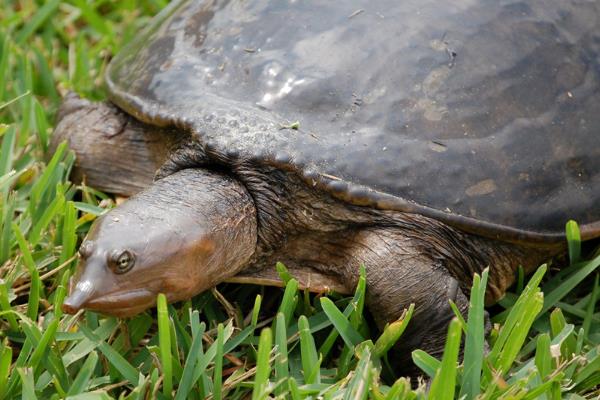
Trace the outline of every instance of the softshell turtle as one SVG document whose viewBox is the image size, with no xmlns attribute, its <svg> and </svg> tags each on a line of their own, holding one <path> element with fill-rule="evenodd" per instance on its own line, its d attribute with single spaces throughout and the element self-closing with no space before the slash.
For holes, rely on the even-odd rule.
<svg viewBox="0 0 600 400">
<path fill-rule="evenodd" d="M 100 189 L 133 197 L 99 218 L 82 244 L 79 272 L 63 310 L 72 313 L 83 308 L 120 316 L 134 315 L 152 306 L 159 291 L 172 302 L 188 298 L 224 280 L 275 282 L 274 263 L 282 260 L 309 289 L 331 287 L 351 291 L 358 280 L 360 264 L 367 266 L 368 304 L 378 324 L 395 319 L 408 304 L 417 303 L 406 345 L 438 353 L 452 312 L 447 301 L 452 298 L 463 312 L 469 306 L 465 294 L 474 273 L 490 266 L 488 304 L 502 296 L 519 264 L 527 270 L 564 251 L 563 228 L 568 219 L 578 220 L 584 240 L 600 237 L 600 2 L 583 0 L 541 0 L 519 1 L 361 0 L 352 2 L 186 1 L 171 4 L 108 65 L 106 80 L 110 102 L 95 104 L 70 95 L 61 109 L 55 142 L 67 137 L 78 158 L 76 174 Z"/>
</svg>

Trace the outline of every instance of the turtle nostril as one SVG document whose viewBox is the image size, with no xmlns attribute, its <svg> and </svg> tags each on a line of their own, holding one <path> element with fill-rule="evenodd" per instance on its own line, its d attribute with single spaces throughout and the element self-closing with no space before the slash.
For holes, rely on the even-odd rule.
<svg viewBox="0 0 600 400">
<path fill-rule="evenodd" d="M 89 240 L 85 240 L 81 245 L 78 251 L 79 254 L 82 259 L 86 259 L 92 255 L 95 246 L 93 241 Z"/>
</svg>

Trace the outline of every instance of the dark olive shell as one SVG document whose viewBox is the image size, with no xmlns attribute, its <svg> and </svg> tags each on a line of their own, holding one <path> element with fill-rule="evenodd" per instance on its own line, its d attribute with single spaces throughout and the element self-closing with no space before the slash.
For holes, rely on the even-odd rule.
<svg viewBox="0 0 600 400">
<path fill-rule="evenodd" d="M 210 152 L 224 159 L 249 159 L 297 172 L 307 182 L 353 204 L 425 214 L 469 231 L 503 239 L 539 242 L 561 240 L 567 219 L 579 221 L 585 239 L 600 236 L 600 1 L 588 0 L 365 0 L 346 2 L 326 0 L 320 1 L 185 1 L 172 4 L 152 21 L 146 30 L 111 62 L 106 78 L 112 101 L 136 117 L 159 126 L 171 124 L 191 130 Z"/>
</svg>

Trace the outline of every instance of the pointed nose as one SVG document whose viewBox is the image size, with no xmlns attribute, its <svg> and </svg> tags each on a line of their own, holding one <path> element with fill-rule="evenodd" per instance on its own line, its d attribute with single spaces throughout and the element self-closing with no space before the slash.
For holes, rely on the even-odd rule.
<svg viewBox="0 0 600 400">
<path fill-rule="evenodd" d="M 85 306 L 85 305 L 90 298 L 92 294 L 91 286 L 87 280 L 83 282 L 79 282 L 72 293 L 65 300 L 62 305 L 63 312 L 70 314 L 74 314 Z"/>
<path fill-rule="evenodd" d="M 81 305 L 78 305 L 74 302 L 73 301 L 71 297 L 68 297 L 63 303 L 61 308 L 64 313 L 70 314 L 74 314 L 81 309 Z"/>
</svg>

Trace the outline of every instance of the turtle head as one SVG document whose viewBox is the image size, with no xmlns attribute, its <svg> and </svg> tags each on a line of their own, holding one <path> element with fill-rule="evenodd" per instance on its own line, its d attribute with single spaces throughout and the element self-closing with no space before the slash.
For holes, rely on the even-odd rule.
<svg viewBox="0 0 600 400">
<path fill-rule="evenodd" d="M 256 218 L 253 204 L 245 189 L 237 181 L 223 175 L 203 170 L 191 169 L 179 172 L 158 181 L 151 187 L 101 217 L 97 220 L 79 249 L 80 263 L 70 289 L 70 295 L 63 304 L 63 310 L 71 314 L 83 308 L 118 316 L 131 316 L 153 306 L 159 293 L 165 293 L 169 302 L 187 299 L 235 274 L 247 263 L 256 246 Z"/>
</svg>

